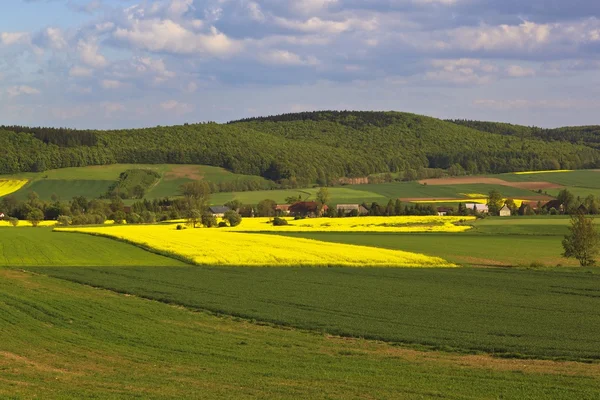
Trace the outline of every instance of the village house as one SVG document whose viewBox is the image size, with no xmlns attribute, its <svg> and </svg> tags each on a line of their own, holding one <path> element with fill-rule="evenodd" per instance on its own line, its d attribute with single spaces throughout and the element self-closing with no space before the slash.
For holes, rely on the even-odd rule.
<svg viewBox="0 0 600 400">
<path fill-rule="evenodd" d="M 209 207 L 209 211 L 211 212 L 214 217 L 219 218 L 223 218 L 225 213 L 229 211 L 231 211 L 228 207 L 222 206 L 211 206 L 213 207 Z"/>
<path fill-rule="evenodd" d="M 289 207 L 289 212 L 292 216 L 309 217 L 313 217 L 322 216 L 328 209 L 328 205 L 323 205 L 321 209 L 318 202 L 299 202 L 294 204 Z"/>
<path fill-rule="evenodd" d="M 553 209 L 561 213 L 565 212 L 564 211 L 564 207 L 562 203 L 558 200 L 555 199 L 548 202 L 541 207 L 549 212 Z"/>
<path fill-rule="evenodd" d="M 5 218 L 5 214 L 1 212 L 0 213 L 0 219 L 4 219 Z"/>
<path fill-rule="evenodd" d="M 446 216 L 454 211 L 452 208 L 446 207 L 438 207 L 437 210 L 438 216 Z"/>
<path fill-rule="evenodd" d="M 369 213 L 367 209 L 363 206 L 358 204 L 339 204 L 338 203 L 337 208 L 338 215 L 343 214 L 343 215 L 347 215 L 352 213 L 356 213 L 356 215 L 360 215 L 361 216 L 366 215 Z"/>
<path fill-rule="evenodd" d="M 471 211 L 476 211 L 479 213 L 489 213 L 489 208 L 486 204 L 470 203 L 465 203 L 465 208 Z"/>
<path fill-rule="evenodd" d="M 511 216 L 511 212 L 510 208 L 506 205 L 503 205 L 505 206 L 501 208 L 499 212 L 500 217 L 509 217 Z"/>
<path fill-rule="evenodd" d="M 290 213 L 290 207 L 292 207 L 288 204 L 280 204 L 276 206 L 275 210 L 277 215 L 282 216 L 289 215 Z"/>
</svg>

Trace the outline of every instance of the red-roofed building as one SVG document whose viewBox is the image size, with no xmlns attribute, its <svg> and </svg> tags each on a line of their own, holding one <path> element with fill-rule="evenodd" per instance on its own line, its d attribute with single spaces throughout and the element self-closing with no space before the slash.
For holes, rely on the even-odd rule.
<svg viewBox="0 0 600 400">
<path fill-rule="evenodd" d="M 321 216 L 328 210 L 328 205 L 323 205 L 321 210 L 317 202 L 299 202 L 294 204 L 289 207 L 289 213 L 294 216 L 310 217 L 314 217 Z"/>
</svg>

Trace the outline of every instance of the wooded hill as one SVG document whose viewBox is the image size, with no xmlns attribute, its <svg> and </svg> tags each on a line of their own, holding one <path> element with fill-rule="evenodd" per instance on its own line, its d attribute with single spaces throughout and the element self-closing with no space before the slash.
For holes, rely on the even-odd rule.
<svg viewBox="0 0 600 400">
<path fill-rule="evenodd" d="M 412 114 L 395 112 L 342 112 L 328 111 L 292 114 L 235 121 L 225 124 L 207 123 L 142 129 L 103 131 L 83 131 L 47 128 L 0 127 L 0 173 L 39 172 L 49 169 L 118 163 L 179 164 L 201 164 L 223 167 L 237 173 L 262 176 L 275 181 L 297 184 L 337 182 L 340 177 L 360 177 L 376 173 L 393 172 L 410 173 L 423 168 L 451 169 L 455 173 L 500 173 L 524 170 L 600 168 L 600 152 L 595 144 L 600 136 L 585 128 L 565 128 L 564 133 L 538 134 L 535 129 L 504 124 L 479 123 L 464 121 L 446 121 Z"/>
</svg>

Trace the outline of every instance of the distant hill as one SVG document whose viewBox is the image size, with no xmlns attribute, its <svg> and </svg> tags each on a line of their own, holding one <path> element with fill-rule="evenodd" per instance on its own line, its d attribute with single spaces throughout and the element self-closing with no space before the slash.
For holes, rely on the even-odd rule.
<svg viewBox="0 0 600 400">
<path fill-rule="evenodd" d="M 577 144 L 585 145 L 600 150 L 600 126 L 585 126 L 565 127 L 550 129 L 509 124 L 507 123 L 476 121 L 466 120 L 448 120 L 450 122 L 482 131 L 496 134 L 517 136 L 527 138 L 534 138 L 541 139 L 545 141 L 562 141 Z"/>
<path fill-rule="evenodd" d="M 323 111 L 291 114 L 235 121 L 225 124 L 210 123 L 140 129 L 104 131 L 14 127 L 0 127 L 0 148 L 4 151 L 0 161 L 0 173 L 39 172 L 54 168 L 121 163 L 136 164 L 201 164 L 222 167 L 239 174 L 258 175 L 271 180 L 298 185 L 335 182 L 342 177 L 361 177 L 376 173 L 396 172 L 413 176 L 425 168 L 447 169 L 452 173 L 498 173 L 524 170 L 600 168 L 600 151 L 594 145 L 595 133 L 584 128 L 565 128 L 569 133 L 538 134 L 536 129 L 503 124 L 448 121 L 412 114 L 396 112 Z M 586 139 L 569 140 L 571 134 L 577 136 L 578 129 Z"/>
</svg>

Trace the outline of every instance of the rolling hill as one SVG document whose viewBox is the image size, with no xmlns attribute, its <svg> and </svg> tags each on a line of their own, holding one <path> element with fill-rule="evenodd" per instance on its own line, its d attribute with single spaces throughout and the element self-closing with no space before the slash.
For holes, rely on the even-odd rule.
<svg viewBox="0 0 600 400">
<path fill-rule="evenodd" d="M 6 150 L 6 156 L 0 159 L 0 174 L 12 174 L 24 172 L 42 172 L 51 169 L 122 163 L 127 164 L 200 164 L 224 168 L 234 173 L 259 176 L 293 187 L 337 182 L 340 177 L 363 177 L 371 174 L 391 172 L 407 177 L 417 177 L 425 168 L 444 169 L 452 173 L 499 173 L 525 170 L 594 168 L 600 166 L 600 151 L 590 146 L 540 137 L 486 132 L 484 128 L 455 123 L 418 115 L 395 112 L 311 112 L 235 121 L 225 124 L 208 123 L 141 129 L 105 131 L 84 131 L 44 128 L 0 127 L 0 147 Z"/>
</svg>

